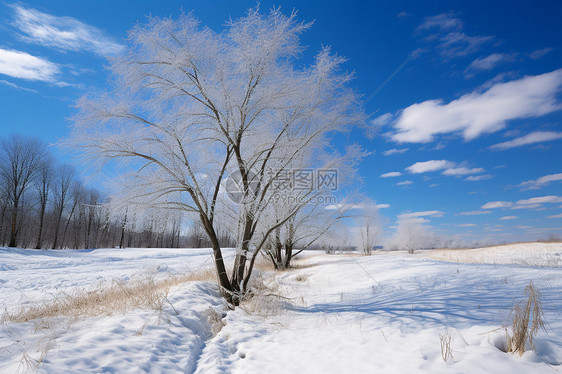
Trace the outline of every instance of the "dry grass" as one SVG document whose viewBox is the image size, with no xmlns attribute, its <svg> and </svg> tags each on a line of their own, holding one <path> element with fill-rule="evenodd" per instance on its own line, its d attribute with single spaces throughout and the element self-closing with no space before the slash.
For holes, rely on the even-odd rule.
<svg viewBox="0 0 562 374">
<path fill-rule="evenodd" d="M 531 281 L 524 291 L 528 297 L 527 302 L 523 301 L 515 304 L 510 313 L 510 317 L 512 330 L 512 336 L 509 335 L 506 327 L 507 347 L 507 351 L 522 355 L 525 351 L 525 345 L 527 340 L 532 348 L 535 349 L 533 342 L 534 338 L 540 329 L 544 329 L 545 322 L 541 304 L 541 292 L 537 290 Z"/>
<path fill-rule="evenodd" d="M 184 275 L 175 275 L 157 280 L 150 275 L 138 276 L 129 281 L 115 280 L 110 282 L 100 283 L 94 290 L 77 289 L 69 293 L 61 293 L 55 296 L 51 300 L 34 302 L 31 307 L 23 307 L 16 311 L 5 311 L 0 318 L 0 323 L 7 322 L 25 322 L 62 316 L 78 319 L 78 318 L 121 313 L 138 308 L 161 310 L 164 303 L 168 301 L 168 293 L 171 287 L 191 281 L 212 281 L 216 279 L 214 268 L 204 268 L 199 271 Z"/>
<path fill-rule="evenodd" d="M 445 362 L 449 360 L 450 359 L 454 359 L 452 352 L 451 343 L 453 337 L 449 331 L 447 331 L 443 334 L 439 334 L 440 341 L 441 347 L 441 354 L 442 358 Z"/>
<path fill-rule="evenodd" d="M 265 256 L 258 256 L 255 261 L 254 264 L 253 271 L 257 270 L 259 272 L 265 272 L 275 270 L 274 266 L 270 258 L 269 258 Z"/>
<path fill-rule="evenodd" d="M 280 294 L 279 285 L 275 280 L 273 264 L 270 271 L 266 272 L 258 272 L 251 278 L 248 292 L 241 301 L 239 308 L 249 314 L 264 317 L 274 316 L 279 314 L 286 310 L 289 304 L 289 299 Z"/>
</svg>

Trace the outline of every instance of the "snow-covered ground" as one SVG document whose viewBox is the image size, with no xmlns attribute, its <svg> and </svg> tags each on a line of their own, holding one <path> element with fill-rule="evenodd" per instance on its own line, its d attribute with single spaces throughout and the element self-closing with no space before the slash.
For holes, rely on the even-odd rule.
<svg viewBox="0 0 562 374">
<path fill-rule="evenodd" d="M 61 318 L 49 321 L 7 322 L 0 326 L 0 373 L 33 371 L 39 359 L 38 372 L 43 373 L 262 373 L 340 373 L 371 372 L 394 373 L 438 372 L 488 373 L 492 372 L 525 373 L 562 372 L 562 269 L 502 264 L 459 264 L 403 253 L 379 253 L 369 256 L 308 253 L 297 262 L 294 270 L 275 273 L 262 273 L 255 281 L 264 283 L 263 293 L 233 311 L 227 310 L 212 282 L 189 282 L 173 288 L 161 311 L 135 310 L 126 313 L 72 320 Z M 208 250 L 107 249 L 88 251 L 41 251 L 0 249 L 0 308 L 14 308 L 18 303 L 32 305 L 35 301 L 74 287 L 95 287 L 99 281 L 118 277 L 125 279 L 141 272 L 159 277 L 184 271 L 191 271 L 211 263 Z M 521 357 L 500 351 L 506 337 L 502 327 L 513 303 L 524 298 L 523 290 L 531 279 L 541 292 L 547 328 L 535 341 L 536 352 L 528 351 Z M 440 335 L 450 334 L 453 358 L 444 363 L 441 355 Z M 533 263 L 534 251 L 527 251 L 527 263 Z"/>
<path fill-rule="evenodd" d="M 496 264 L 510 264 L 526 266 L 557 267 L 562 267 L 562 243 L 520 243 L 472 249 L 462 249 L 454 250 L 446 249 L 426 251 L 420 251 L 421 255 L 438 260 L 454 262 L 467 263 Z"/>
</svg>

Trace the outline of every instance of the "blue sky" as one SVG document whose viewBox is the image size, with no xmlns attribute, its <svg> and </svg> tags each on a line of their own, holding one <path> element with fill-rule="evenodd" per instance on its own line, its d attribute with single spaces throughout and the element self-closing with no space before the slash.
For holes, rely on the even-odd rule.
<svg viewBox="0 0 562 374">
<path fill-rule="evenodd" d="M 366 97 L 366 107 L 377 135 L 372 141 L 359 130 L 352 132 L 346 141 L 357 142 L 374 153 L 359 166 L 363 181 L 361 192 L 377 201 L 390 230 L 400 216 L 412 218 L 431 227 L 437 233 L 468 240 L 512 241 L 545 238 L 551 234 L 562 236 L 562 33 L 562 3 L 555 1 L 520 2 L 516 1 L 436 2 L 404 1 L 275 1 L 286 12 L 297 9 L 301 20 L 314 22 L 312 29 L 303 36 L 303 42 L 308 48 L 303 57 L 305 64 L 322 45 L 331 45 L 333 50 L 348 58 L 347 68 L 356 72 L 355 89 Z M 103 88 L 107 81 L 104 56 L 123 51 L 127 31 L 137 22 L 144 22 L 147 16 L 177 16 L 181 10 L 192 11 L 206 25 L 219 31 L 228 17 L 242 16 L 247 8 L 255 6 L 255 1 L 52 1 L 46 2 L 0 2 L 0 137 L 14 133 L 40 137 L 51 144 L 67 134 L 68 119 L 73 113 L 73 105 L 80 96 Z M 260 7 L 267 10 L 274 3 L 262 0 Z M 60 150 L 52 149 L 62 161 L 68 158 Z"/>
</svg>

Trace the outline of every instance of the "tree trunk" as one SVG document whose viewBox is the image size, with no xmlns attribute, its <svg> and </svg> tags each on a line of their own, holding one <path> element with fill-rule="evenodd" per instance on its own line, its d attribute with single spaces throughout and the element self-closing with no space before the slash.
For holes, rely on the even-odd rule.
<svg viewBox="0 0 562 374">
<path fill-rule="evenodd" d="M 63 245 L 66 243 L 66 237 L 67 231 L 74 214 L 76 206 L 76 203 L 75 203 L 72 208 L 66 221 L 63 231 L 63 237 L 62 235 Z"/>
<path fill-rule="evenodd" d="M 283 259 L 282 253 L 283 247 L 280 236 L 281 234 L 281 227 L 278 227 L 275 231 L 275 261 L 274 265 L 275 269 L 279 269 L 282 267 Z"/>
<path fill-rule="evenodd" d="M 52 248 L 53 250 L 56 249 L 58 242 L 59 233 L 60 229 L 60 223 L 62 216 L 62 209 L 57 215 L 57 219 L 55 227 L 55 235 L 53 244 Z"/>
<path fill-rule="evenodd" d="M 201 215 L 201 220 L 204 228 L 211 242 L 213 251 L 215 266 L 217 273 L 221 294 L 228 302 L 236 306 L 239 305 L 239 299 L 234 296 L 234 291 L 228 276 L 222 255 L 222 253 L 216 233 L 211 223 L 205 215 Z"/>
<path fill-rule="evenodd" d="M 0 246 L 1 246 L 5 243 L 4 232 L 4 221 L 5 217 L 6 207 L 7 204 L 3 204 L 2 207 L 2 211 L 0 215 Z"/>
<path fill-rule="evenodd" d="M 119 245 L 119 248 L 123 248 L 123 245 L 125 233 L 126 217 L 125 215 L 125 219 L 122 225 L 121 230 Z"/>
<path fill-rule="evenodd" d="M 235 259 L 233 270 L 231 285 L 233 291 L 238 294 L 237 297 L 240 297 L 241 287 L 244 277 L 245 266 L 247 258 L 246 254 L 248 250 L 248 243 L 244 241 L 241 245 L 240 253 L 237 253 Z"/>
<path fill-rule="evenodd" d="M 252 232 L 251 230 L 253 222 L 252 218 L 247 215 L 245 218 L 245 224 L 242 242 L 237 245 L 238 248 L 237 249 L 231 282 L 233 291 L 238 295 L 235 296 L 240 297 L 240 293 L 245 291 L 242 287 L 244 279 L 245 267 L 247 259 Z"/>
<path fill-rule="evenodd" d="M 36 246 L 34 247 L 37 249 L 41 249 L 42 247 L 42 235 L 44 223 L 44 216 L 46 205 L 42 201 L 41 206 L 39 222 L 39 229 Z"/>
<path fill-rule="evenodd" d="M 10 236 L 9 247 L 16 247 L 17 241 L 17 206 L 15 206 L 12 215 L 11 225 Z"/>
<path fill-rule="evenodd" d="M 284 265 L 283 263 L 284 268 L 289 268 L 291 259 L 292 259 L 293 245 L 293 243 L 289 241 L 288 240 L 285 244 L 285 258 Z"/>
</svg>

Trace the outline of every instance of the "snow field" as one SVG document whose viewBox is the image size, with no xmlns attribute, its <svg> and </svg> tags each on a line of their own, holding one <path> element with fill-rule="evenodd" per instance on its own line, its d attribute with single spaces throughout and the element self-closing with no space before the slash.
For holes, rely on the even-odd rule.
<svg viewBox="0 0 562 374">
<path fill-rule="evenodd" d="M 253 281 L 262 292 L 232 311 L 227 308 L 213 282 L 192 281 L 172 288 L 160 310 L 136 309 L 125 313 L 74 320 L 63 317 L 22 323 L 6 322 L 0 326 L 0 372 L 81 373 L 286 373 L 291 372 L 324 373 L 374 372 L 391 373 L 487 373 L 491 372 L 536 373 L 561 371 L 562 358 L 562 275 L 559 268 L 545 268 L 515 265 L 449 263 L 403 253 L 377 253 L 368 257 L 353 255 L 329 255 L 308 252 L 295 263 L 295 269 L 281 272 L 259 271 Z M 209 250 L 146 250 L 142 249 L 51 252 L 0 249 L 2 309 L 48 297 L 58 291 L 81 287 L 94 287 L 99 281 L 116 278 L 130 279 L 140 271 L 161 278 L 210 265 Z M 502 352 L 506 333 L 501 327 L 507 321 L 512 304 L 524 298 L 523 290 L 531 280 L 541 292 L 544 315 L 548 325 L 535 341 L 536 351 L 525 352 L 522 357 Z M 452 359 L 443 362 L 439 335 L 451 335 Z M 527 251 L 527 263 L 534 261 L 534 251 Z"/>
<path fill-rule="evenodd" d="M 216 367 L 228 367 L 231 373 L 266 372 L 271 373 L 294 372 L 321 373 L 380 372 L 384 373 L 453 372 L 487 373 L 493 372 L 528 373 L 551 372 L 562 364 L 561 321 L 562 302 L 559 291 L 562 283 L 559 270 L 442 263 L 401 254 L 382 254 L 368 257 L 332 256 L 323 255 L 307 258 L 298 264 L 315 266 L 281 274 L 276 277 L 282 295 L 291 299 L 293 306 L 288 310 L 266 318 L 248 314 L 240 309 L 228 314 L 225 328 L 207 345 L 205 354 L 214 356 Z M 548 334 L 543 333 L 536 343 L 538 353 L 528 351 L 521 357 L 504 353 L 499 348 L 505 340 L 505 331 L 498 328 L 506 321 L 512 304 L 523 297 L 523 290 L 531 279 L 543 293 L 543 306 L 546 319 L 550 323 Z M 446 362 L 442 360 L 439 334 L 451 333 L 453 359 Z M 199 367 L 198 373 L 221 373 L 210 364 Z"/>
<path fill-rule="evenodd" d="M 434 250 L 420 253 L 426 257 L 444 261 L 467 263 L 498 264 L 510 264 L 526 266 L 557 267 L 562 267 L 562 243 L 518 243 L 489 247 L 472 249 L 452 250 L 448 249 L 442 250 Z"/>
</svg>

